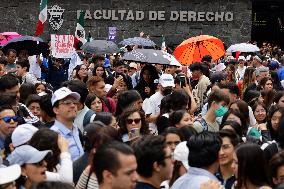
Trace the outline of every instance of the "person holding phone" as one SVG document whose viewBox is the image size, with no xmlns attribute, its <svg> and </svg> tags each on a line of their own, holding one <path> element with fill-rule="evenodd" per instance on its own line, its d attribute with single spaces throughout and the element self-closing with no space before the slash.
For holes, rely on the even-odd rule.
<svg viewBox="0 0 284 189">
<path fill-rule="evenodd" d="M 120 128 L 119 130 L 122 136 L 123 143 L 124 142 L 129 142 L 137 138 L 142 135 L 146 135 L 150 133 L 148 125 L 146 122 L 144 113 L 134 107 L 129 107 L 124 111 L 118 119 L 118 124 Z"/>
</svg>

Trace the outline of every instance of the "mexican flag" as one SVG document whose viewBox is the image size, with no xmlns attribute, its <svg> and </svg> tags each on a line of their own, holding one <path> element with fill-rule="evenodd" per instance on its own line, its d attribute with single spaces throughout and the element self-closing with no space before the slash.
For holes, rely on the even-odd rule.
<svg viewBox="0 0 284 189">
<path fill-rule="evenodd" d="M 47 19 L 47 0 L 41 0 L 40 6 L 40 10 L 39 19 L 37 23 L 36 29 L 35 36 L 39 36 L 43 33 L 44 29 L 44 23 Z"/>
<path fill-rule="evenodd" d="M 85 11 L 81 11 L 80 14 L 80 16 L 78 20 L 77 21 L 76 29 L 75 34 L 75 43 L 78 43 L 76 42 L 81 41 L 83 44 L 86 43 L 85 35 L 84 22 Z"/>
<path fill-rule="evenodd" d="M 167 52 L 165 38 L 165 36 L 162 36 L 162 44 L 161 49 L 162 51 Z"/>
</svg>

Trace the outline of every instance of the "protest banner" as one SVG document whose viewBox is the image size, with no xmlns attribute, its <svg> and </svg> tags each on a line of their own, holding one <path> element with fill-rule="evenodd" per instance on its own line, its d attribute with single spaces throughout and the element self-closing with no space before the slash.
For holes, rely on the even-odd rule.
<svg viewBox="0 0 284 189">
<path fill-rule="evenodd" d="M 71 58 L 72 54 L 74 54 L 75 50 L 73 46 L 74 44 L 74 36 L 72 35 L 62 35 L 52 34 L 51 37 L 51 44 L 52 56 L 56 58 Z"/>
</svg>

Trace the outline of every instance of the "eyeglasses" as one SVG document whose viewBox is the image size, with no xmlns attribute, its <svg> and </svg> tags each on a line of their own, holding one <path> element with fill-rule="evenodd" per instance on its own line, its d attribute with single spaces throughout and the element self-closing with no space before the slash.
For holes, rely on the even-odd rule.
<svg viewBox="0 0 284 189">
<path fill-rule="evenodd" d="M 58 104 L 62 105 L 61 104 L 69 106 L 72 104 L 76 105 L 80 102 L 79 101 L 71 100 L 65 100 L 63 101 L 62 101 Z"/>
<path fill-rule="evenodd" d="M 170 146 L 173 145 L 177 146 L 181 141 L 169 141 L 165 143 Z"/>
<path fill-rule="evenodd" d="M 134 122 L 136 124 L 140 123 L 141 119 L 142 118 L 139 118 L 135 119 L 126 119 L 126 123 L 128 124 L 132 124 Z"/>
<path fill-rule="evenodd" d="M 2 120 L 6 123 L 9 123 L 13 120 L 15 122 L 19 121 L 18 120 L 18 116 L 6 116 L 0 119 Z"/>
<path fill-rule="evenodd" d="M 222 151 L 223 150 L 227 150 L 230 149 L 232 145 L 230 144 L 225 144 L 221 146 Z"/>
</svg>

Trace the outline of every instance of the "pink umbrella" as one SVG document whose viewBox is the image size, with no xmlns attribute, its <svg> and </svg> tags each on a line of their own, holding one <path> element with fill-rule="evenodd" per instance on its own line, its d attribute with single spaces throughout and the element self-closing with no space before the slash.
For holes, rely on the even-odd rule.
<svg viewBox="0 0 284 189">
<path fill-rule="evenodd" d="M 20 37 L 21 35 L 16 32 L 2 32 L 4 33 L 0 33 L 0 44 L 1 46 L 5 45 L 8 41 L 14 38 Z"/>
</svg>

